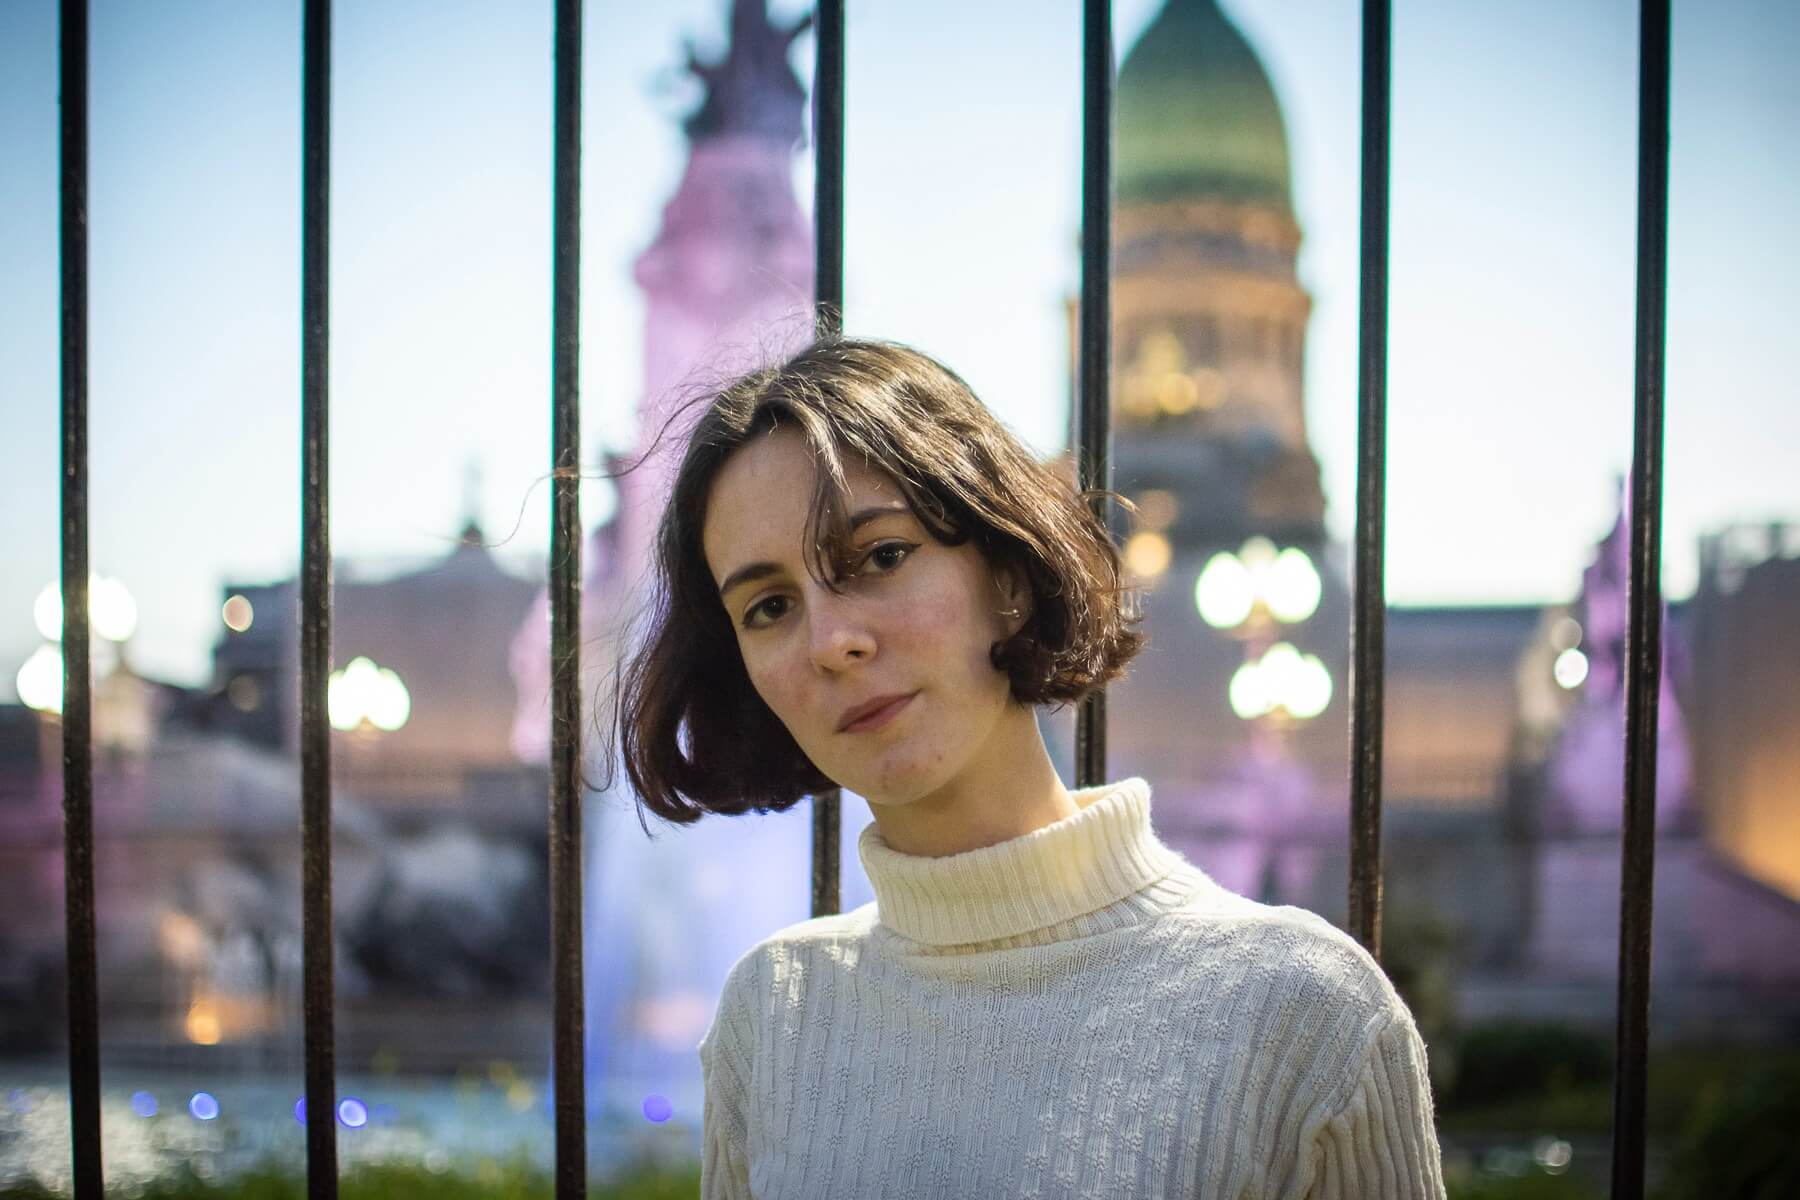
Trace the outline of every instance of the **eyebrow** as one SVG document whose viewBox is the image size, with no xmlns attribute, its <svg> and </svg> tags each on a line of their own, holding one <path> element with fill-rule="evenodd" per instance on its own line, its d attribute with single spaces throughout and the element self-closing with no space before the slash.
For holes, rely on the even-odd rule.
<svg viewBox="0 0 1800 1200">
<path fill-rule="evenodd" d="M 780 573 L 782 568 L 773 562 L 762 561 L 744 565 L 730 574 L 720 585 L 718 591 L 722 598 L 741 585 L 759 580 Z M 848 527 L 852 533 L 866 524 L 885 516 L 904 514 L 911 510 L 903 504 L 870 507 L 860 510 L 849 518 Z"/>
</svg>

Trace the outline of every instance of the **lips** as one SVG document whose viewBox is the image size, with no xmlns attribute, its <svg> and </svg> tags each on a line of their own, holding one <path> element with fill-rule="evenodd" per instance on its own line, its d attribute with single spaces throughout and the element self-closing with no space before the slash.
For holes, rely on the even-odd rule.
<svg viewBox="0 0 1800 1200">
<path fill-rule="evenodd" d="M 899 712 L 917 693 L 883 695 L 848 710 L 842 715 L 837 732 L 863 732 L 879 728 Z"/>
</svg>

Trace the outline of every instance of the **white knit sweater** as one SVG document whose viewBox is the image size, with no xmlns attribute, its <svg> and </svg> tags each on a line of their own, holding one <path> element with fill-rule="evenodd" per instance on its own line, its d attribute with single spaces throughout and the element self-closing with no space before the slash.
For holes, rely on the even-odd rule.
<svg viewBox="0 0 1800 1200">
<path fill-rule="evenodd" d="M 1441 1198 L 1443 1190 L 1423 1045 L 1408 1011 L 1375 962 L 1348 936 L 1304 909 L 1263 906 L 1225 890 L 1153 835 L 1148 785 L 1137 779 L 1075 793 L 1077 814 L 996 846 L 933 859 L 892 850 L 871 823 L 858 847 L 877 900 L 846 914 L 800 922 L 765 939 L 734 964 L 699 1052 L 705 1078 L 703 1198 L 1019 1197 L 1142 1198 Z"/>
</svg>

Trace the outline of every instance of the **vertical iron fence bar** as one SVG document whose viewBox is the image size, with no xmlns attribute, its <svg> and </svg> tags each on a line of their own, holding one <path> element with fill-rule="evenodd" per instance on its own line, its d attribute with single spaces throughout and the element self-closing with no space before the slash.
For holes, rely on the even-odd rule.
<svg viewBox="0 0 1800 1200">
<path fill-rule="evenodd" d="M 334 1200 L 337 1194 L 334 996 L 331 853 L 332 792 L 330 742 L 326 697 L 331 661 L 331 559 L 329 515 L 329 220 L 331 0 L 305 0 L 303 48 L 303 175 L 302 536 L 300 618 L 300 726 L 303 920 L 303 997 L 308 1195 L 315 1200 Z"/>
<path fill-rule="evenodd" d="M 1352 642 L 1351 785 L 1350 872 L 1348 914 L 1349 930 L 1373 956 L 1380 957 L 1382 889 L 1381 832 L 1385 617 L 1385 468 L 1388 311 L 1391 43 L 1389 0 L 1365 0 L 1363 7 L 1362 64 L 1360 338 L 1357 495 Z"/>
<path fill-rule="evenodd" d="M 586 1194 L 586 1157 L 580 786 L 582 753 L 580 687 L 581 535 L 579 497 L 579 313 L 582 15 L 580 0 L 557 0 L 554 57 L 552 423 L 553 501 L 548 583 L 551 615 L 551 775 L 548 814 L 549 877 L 551 893 L 555 1193 L 559 1200 L 573 1200 Z"/>
<path fill-rule="evenodd" d="M 1112 489 L 1110 389 L 1111 166 L 1113 99 L 1112 13 L 1110 0 L 1085 0 L 1083 44 L 1083 165 L 1077 416 L 1077 487 L 1084 492 Z M 1082 699 L 1077 709 L 1075 755 L 1076 787 L 1090 787 L 1104 782 L 1107 769 L 1106 694 L 1098 688 Z M 1090 502 L 1095 515 L 1106 524 L 1106 500 L 1097 494 Z"/>
<path fill-rule="evenodd" d="M 1660 557 L 1663 460 L 1669 141 L 1670 0 L 1641 0 L 1634 447 L 1630 479 L 1631 510 L 1626 724 L 1616 1059 L 1611 1195 L 1617 1200 L 1640 1200 L 1643 1195 L 1650 989 L 1659 696 L 1662 675 Z"/>
<path fill-rule="evenodd" d="M 822 339 L 843 332 L 843 233 L 845 48 L 843 0 L 819 0 L 816 9 L 816 56 L 814 86 L 815 187 L 814 192 L 815 259 L 815 334 Z M 811 916 L 836 915 L 841 909 L 840 866 L 841 791 L 832 788 L 812 798 L 812 867 Z"/>
<path fill-rule="evenodd" d="M 60 16 L 61 464 L 61 566 L 63 677 L 62 731 L 66 955 L 68 998 L 73 1190 L 76 1200 L 100 1200 L 104 1186 L 101 1135 L 96 928 L 93 839 L 92 699 L 90 671 L 87 368 L 87 230 L 88 8 L 86 0 L 62 0 Z"/>
<path fill-rule="evenodd" d="M 815 327 L 818 336 L 827 337 L 841 332 L 843 316 L 843 235 L 845 55 L 844 0 L 819 0 L 816 7 L 816 56 L 814 85 L 815 147 L 814 214 L 815 232 Z"/>
</svg>

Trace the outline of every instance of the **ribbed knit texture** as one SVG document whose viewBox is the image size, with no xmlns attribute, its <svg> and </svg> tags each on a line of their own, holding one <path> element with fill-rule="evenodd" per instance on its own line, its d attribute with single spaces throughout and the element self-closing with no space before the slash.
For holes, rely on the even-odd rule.
<svg viewBox="0 0 1800 1200">
<path fill-rule="evenodd" d="M 1075 792 L 1077 814 L 996 846 L 936 859 L 900 854 L 869 825 L 858 847 L 877 900 L 846 914 L 801 922 L 765 939 L 734 964 L 699 1052 L 706 1081 L 702 1194 L 706 1200 L 887 1197 L 1260 1198 L 1443 1197 L 1424 1049 L 1410 1015 L 1378 966 L 1350 937 L 1306 910 L 1261 905 L 1227 891 L 1155 838 L 1144 780 Z"/>
</svg>

